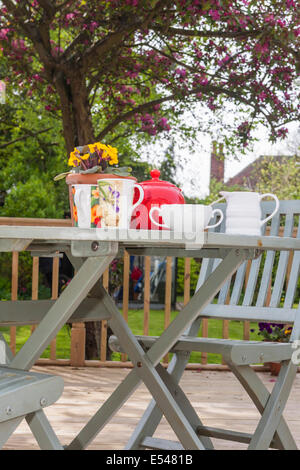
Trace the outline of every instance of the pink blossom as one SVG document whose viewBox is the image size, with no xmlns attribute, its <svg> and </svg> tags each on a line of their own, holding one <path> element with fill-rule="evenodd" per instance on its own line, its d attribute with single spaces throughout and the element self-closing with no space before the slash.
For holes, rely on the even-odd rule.
<svg viewBox="0 0 300 470">
<path fill-rule="evenodd" d="M 1 29 L 0 32 L 0 40 L 6 40 L 8 39 L 7 36 L 8 32 L 9 34 L 10 29 L 6 28 L 7 29 Z"/>
<path fill-rule="evenodd" d="M 265 22 L 272 24 L 275 24 L 275 19 L 273 14 L 268 14 L 265 18 Z"/>
<path fill-rule="evenodd" d="M 284 28 L 286 26 L 286 22 L 285 21 L 281 19 L 277 19 L 277 24 L 282 28 Z"/>
<path fill-rule="evenodd" d="M 216 10 L 211 10 L 213 9 L 209 10 L 209 14 L 212 18 L 213 20 L 218 21 L 220 18 L 220 13 Z"/>
<path fill-rule="evenodd" d="M 263 44 L 257 43 L 254 48 L 256 52 L 263 54 L 267 53 L 269 50 L 269 46 L 267 42 L 266 42 Z"/>
<path fill-rule="evenodd" d="M 181 77 L 182 78 L 184 78 L 186 75 L 186 70 L 184 69 L 177 68 L 175 71 L 175 73 Z"/>
<path fill-rule="evenodd" d="M 37 81 L 40 82 L 44 81 L 43 80 L 42 77 L 38 74 L 34 74 L 32 78 Z"/>
<path fill-rule="evenodd" d="M 201 84 L 199 85 L 205 86 L 207 85 L 209 81 L 207 77 L 203 78 L 202 78 L 199 83 Z"/>
<path fill-rule="evenodd" d="M 288 8 L 296 8 L 296 2 L 293 0 L 286 0 L 286 4 Z"/>
<path fill-rule="evenodd" d="M 94 30 L 97 29 L 99 25 L 98 23 L 94 21 L 94 22 L 91 23 L 89 27 L 90 31 L 92 32 L 96 31 Z"/>
<path fill-rule="evenodd" d="M 258 96 L 258 97 L 260 101 L 264 101 L 267 96 L 267 95 L 263 90 Z"/>
<path fill-rule="evenodd" d="M 288 133 L 288 129 L 286 128 L 282 128 L 278 130 L 276 134 L 277 134 L 278 137 L 284 138 L 286 137 Z"/>
<path fill-rule="evenodd" d="M 75 13 L 70 13 L 66 15 L 65 19 L 68 21 L 74 19 L 76 17 Z"/>
<path fill-rule="evenodd" d="M 160 119 L 159 124 L 163 129 L 169 131 L 171 129 L 167 121 L 167 118 L 164 117 Z"/>
</svg>

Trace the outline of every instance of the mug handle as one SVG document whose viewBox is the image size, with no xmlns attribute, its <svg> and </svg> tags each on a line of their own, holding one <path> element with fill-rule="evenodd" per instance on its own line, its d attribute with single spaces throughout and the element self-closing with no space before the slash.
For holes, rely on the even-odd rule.
<svg viewBox="0 0 300 470">
<path fill-rule="evenodd" d="M 223 212 L 219 209 L 214 209 L 212 212 L 211 218 L 214 214 L 219 213 L 221 217 L 220 217 L 219 221 L 215 224 L 210 226 L 208 224 L 205 228 L 205 229 L 217 227 L 219 225 L 220 225 L 223 220 L 224 216 Z"/>
<path fill-rule="evenodd" d="M 131 211 L 132 212 L 140 205 L 144 198 L 144 191 L 141 185 L 137 184 L 136 183 L 133 187 L 138 189 L 140 194 L 138 201 L 132 206 Z"/>
<path fill-rule="evenodd" d="M 154 225 L 156 225 L 160 227 L 164 227 L 169 228 L 166 224 L 160 224 L 160 223 L 155 221 L 153 218 L 153 212 L 156 211 L 160 212 L 162 208 L 155 206 L 151 208 L 149 213 L 149 217 L 151 221 Z"/>
<path fill-rule="evenodd" d="M 277 196 L 271 193 L 265 193 L 260 196 L 260 200 L 261 200 L 265 197 L 270 197 L 274 199 L 276 204 L 275 209 L 271 215 L 270 215 L 266 218 L 260 222 L 260 224 L 261 226 L 271 219 L 278 211 L 279 210 L 279 206 L 280 204 Z"/>
<path fill-rule="evenodd" d="M 210 204 L 211 206 L 218 203 L 226 198 L 224 197 L 226 196 L 222 196 L 222 197 L 211 203 Z"/>
</svg>

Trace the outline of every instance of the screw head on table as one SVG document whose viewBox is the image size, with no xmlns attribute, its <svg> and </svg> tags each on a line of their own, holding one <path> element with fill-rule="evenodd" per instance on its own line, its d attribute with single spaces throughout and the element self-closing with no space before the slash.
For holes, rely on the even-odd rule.
<svg viewBox="0 0 300 470">
<path fill-rule="evenodd" d="M 97 251 L 99 247 L 99 242 L 95 241 L 93 243 L 92 241 L 91 247 L 92 251 Z"/>
<path fill-rule="evenodd" d="M 40 400 L 40 405 L 43 407 L 47 405 L 47 401 L 45 397 L 42 397 Z"/>
<path fill-rule="evenodd" d="M 11 415 L 13 410 L 11 406 L 7 406 L 7 409 L 6 407 L 5 411 L 7 415 Z"/>
</svg>

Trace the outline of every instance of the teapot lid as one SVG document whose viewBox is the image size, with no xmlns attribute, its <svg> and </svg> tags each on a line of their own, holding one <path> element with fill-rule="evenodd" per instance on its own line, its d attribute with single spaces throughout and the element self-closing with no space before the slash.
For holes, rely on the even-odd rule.
<svg viewBox="0 0 300 470">
<path fill-rule="evenodd" d="M 157 169 L 153 169 L 150 173 L 152 179 L 144 181 L 140 183 L 141 185 L 146 184 L 158 186 L 165 187 L 165 186 L 173 188 L 177 190 L 182 191 L 182 190 L 170 182 L 159 179 L 161 171 Z"/>
</svg>

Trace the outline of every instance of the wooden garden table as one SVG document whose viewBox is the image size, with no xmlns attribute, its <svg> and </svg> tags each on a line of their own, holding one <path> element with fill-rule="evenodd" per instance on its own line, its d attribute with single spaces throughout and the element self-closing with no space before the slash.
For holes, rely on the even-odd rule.
<svg viewBox="0 0 300 470">
<path fill-rule="evenodd" d="M 133 369 L 69 445 L 67 449 L 84 449 L 106 424 L 141 383 L 145 384 L 177 436 L 183 447 L 187 449 L 205 449 L 205 439 L 197 436 L 191 423 L 195 418 L 195 412 L 185 396 L 177 397 L 169 375 L 160 364 L 161 359 L 167 354 L 182 334 L 196 335 L 198 330 L 195 321 L 204 307 L 209 304 L 229 277 L 233 275 L 244 260 L 256 258 L 263 250 L 300 250 L 300 240 L 286 237 L 259 236 L 239 236 L 204 232 L 202 241 L 194 240 L 191 234 L 184 241 L 181 235 L 164 231 L 124 231 L 95 229 L 1 226 L 0 231 L 0 251 L 31 251 L 34 256 L 65 252 L 74 266 L 76 273 L 73 279 L 57 300 L 1 302 L 0 321 L 2 325 L 38 323 L 38 326 L 19 352 L 5 365 L 14 370 L 28 371 L 51 341 L 66 322 L 94 321 L 106 319 L 121 345 L 133 364 Z M 113 259 L 122 253 L 125 248 L 131 254 L 207 258 L 219 258 L 223 260 L 191 299 L 147 352 L 141 346 L 122 316 L 114 302 L 98 281 Z M 63 449 L 45 416 L 42 414 L 38 426 L 32 429 L 39 443 L 42 448 Z M 22 416 L 14 418 L 21 420 L 26 416 L 26 409 Z"/>
</svg>

